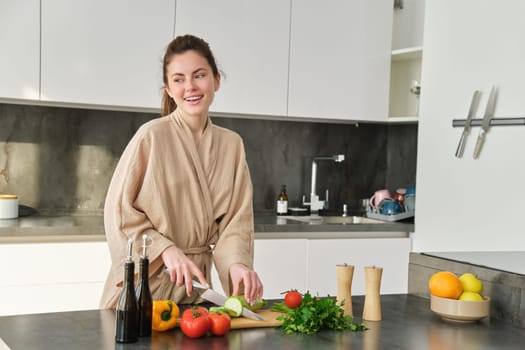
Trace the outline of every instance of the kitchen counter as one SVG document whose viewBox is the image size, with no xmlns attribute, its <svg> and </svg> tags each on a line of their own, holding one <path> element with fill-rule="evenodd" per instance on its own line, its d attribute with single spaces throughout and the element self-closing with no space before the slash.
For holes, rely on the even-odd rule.
<svg viewBox="0 0 525 350">
<path fill-rule="evenodd" d="M 124 344 L 115 344 L 115 319 L 113 310 L 96 310 L 0 317 L 0 337 L 10 349 L 78 349 L 218 349 L 340 349 L 433 349 L 437 350 L 450 349 L 523 349 L 523 330 L 512 326 L 506 322 L 488 318 L 476 323 L 453 323 L 444 321 L 430 311 L 428 299 L 410 295 L 382 295 L 381 300 L 383 321 L 377 322 L 367 322 L 369 329 L 362 332 L 338 331 L 324 331 L 311 335 L 294 334 L 290 335 L 283 334 L 279 328 L 265 328 L 233 330 L 223 337 L 208 336 L 200 339 L 191 339 L 184 336 L 178 329 L 161 333 L 154 332 L 151 337 L 139 339 L 138 343 Z M 362 314 L 364 297 L 358 296 L 352 298 L 355 316 Z M 0 340 L 0 349 L 5 349 L 4 344 Z M 360 317 L 356 316 L 355 321 L 360 321 Z"/>
<path fill-rule="evenodd" d="M 0 243 L 26 243 L 49 242 L 82 242 L 105 241 L 103 215 L 33 215 L 16 219 L 0 220 Z M 312 224 L 273 215 L 264 214 L 254 216 L 255 239 L 278 238 L 307 238 L 311 239 L 322 238 L 382 238 L 407 237 L 409 232 L 414 232 L 414 224 L 410 222 L 387 222 L 379 224 Z"/>
</svg>

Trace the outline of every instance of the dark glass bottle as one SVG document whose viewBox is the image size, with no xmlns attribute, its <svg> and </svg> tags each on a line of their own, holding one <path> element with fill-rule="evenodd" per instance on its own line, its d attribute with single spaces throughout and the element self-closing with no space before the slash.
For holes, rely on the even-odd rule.
<svg viewBox="0 0 525 350">
<path fill-rule="evenodd" d="M 138 331 L 137 322 L 138 318 L 137 309 L 137 302 L 135 294 L 134 281 L 134 263 L 132 259 L 132 253 L 133 241 L 131 238 L 128 242 L 128 255 L 124 266 L 125 270 L 123 287 L 116 308 L 116 330 L 115 341 L 121 343 L 127 343 L 136 342 L 138 338 Z"/>
<path fill-rule="evenodd" d="M 143 236 L 143 251 L 139 263 L 139 280 L 136 291 L 136 295 L 138 306 L 138 337 L 146 337 L 151 335 L 152 331 L 152 317 L 153 305 L 151 293 L 149 286 L 149 260 L 147 256 L 147 243 L 148 237 L 145 233 Z"/>
<path fill-rule="evenodd" d="M 281 185 L 280 193 L 279 194 L 277 199 L 276 210 L 277 215 L 287 215 L 288 211 L 288 196 L 286 192 L 286 185 Z"/>
</svg>

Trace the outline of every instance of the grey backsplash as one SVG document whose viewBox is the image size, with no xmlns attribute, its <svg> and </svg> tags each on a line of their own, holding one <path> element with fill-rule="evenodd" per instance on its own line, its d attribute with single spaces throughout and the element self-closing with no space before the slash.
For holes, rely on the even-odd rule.
<svg viewBox="0 0 525 350">
<path fill-rule="evenodd" d="M 330 193 L 330 209 L 339 210 L 344 202 L 355 208 L 359 199 L 369 197 L 376 189 L 387 188 L 391 191 L 415 182 L 417 151 L 417 124 L 388 125 L 382 124 L 342 124 L 213 117 L 214 123 L 236 131 L 243 137 L 254 189 L 254 211 L 259 212 L 273 212 L 280 185 L 286 184 L 291 207 L 300 205 L 302 194 L 309 196 L 311 179 L 311 164 L 314 156 L 344 154 L 346 158 L 342 163 L 318 161 L 317 192 L 323 199 L 327 188 Z M 156 118 L 154 114 L 5 104 L 0 104 L 0 193 L 18 194 L 21 204 L 35 208 L 45 214 L 64 213 L 89 214 L 102 212 L 107 187 L 121 152 L 138 127 L 149 119 Z"/>
</svg>

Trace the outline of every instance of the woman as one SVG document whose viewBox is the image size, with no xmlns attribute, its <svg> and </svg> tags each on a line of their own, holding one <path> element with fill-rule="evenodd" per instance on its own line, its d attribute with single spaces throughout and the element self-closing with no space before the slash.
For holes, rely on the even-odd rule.
<svg viewBox="0 0 525 350">
<path fill-rule="evenodd" d="M 144 233 L 153 240 L 149 250 L 150 267 L 149 278 L 153 299 L 172 299 L 179 303 L 192 303 L 198 299 L 198 293 L 192 293 L 191 279 L 195 279 L 208 286 L 213 259 L 225 293 L 236 295 L 244 292 L 245 297 L 250 303 L 263 296 L 263 286 L 253 267 L 253 223 L 252 186 L 242 141 L 238 134 L 213 124 L 208 116 L 209 108 L 220 85 L 220 74 L 209 46 L 204 40 L 190 35 L 176 37 L 168 46 L 163 61 L 163 75 L 164 89 L 162 117 L 148 122 L 141 126 L 125 149 L 117 166 L 108 190 L 104 212 L 105 230 L 113 263 L 101 299 L 101 308 L 112 308 L 116 305 L 123 277 L 126 241 L 132 237 L 137 243 Z M 167 267 L 169 274 L 163 272 Z"/>
</svg>

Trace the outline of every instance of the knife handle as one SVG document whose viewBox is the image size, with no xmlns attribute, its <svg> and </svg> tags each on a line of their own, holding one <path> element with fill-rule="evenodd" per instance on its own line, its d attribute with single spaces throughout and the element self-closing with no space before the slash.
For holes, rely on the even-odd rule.
<svg viewBox="0 0 525 350">
<path fill-rule="evenodd" d="M 463 132 L 460 139 L 455 155 L 457 158 L 461 158 L 463 155 L 465 147 L 467 134 L 466 132 Z"/>
<path fill-rule="evenodd" d="M 473 156 L 474 159 L 478 159 L 481 151 L 481 149 L 484 143 L 485 135 L 486 132 L 483 130 L 481 130 L 476 143 L 474 151 Z"/>
</svg>

